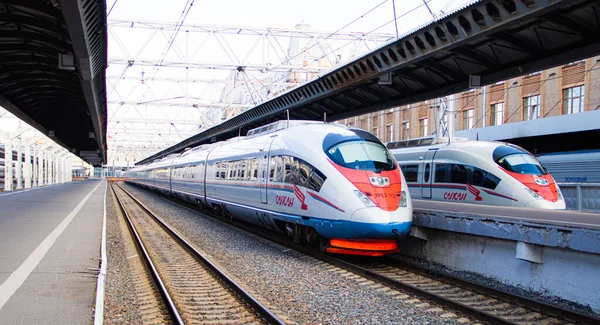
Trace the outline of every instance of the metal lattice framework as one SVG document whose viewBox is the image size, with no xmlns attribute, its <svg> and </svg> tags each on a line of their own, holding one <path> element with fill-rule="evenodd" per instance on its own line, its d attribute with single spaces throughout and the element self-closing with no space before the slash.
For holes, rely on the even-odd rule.
<svg viewBox="0 0 600 325">
<path fill-rule="evenodd" d="M 321 120 L 326 113 L 328 120 L 337 120 L 461 92 L 478 85 L 485 85 L 596 55 L 600 52 L 600 3 L 590 0 L 482 0 L 466 6 L 365 55 L 335 69 L 318 78 L 284 93 L 197 135 L 187 139 L 139 162 L 143 163 L 183 150 L 187 147 L 230 138 L 251 129 L 286 117 L 288 112 L 291 119 Z"/>
<path fill-rule="evenodd" d="M 110 46 L 109 67 L 107 71 L 109 160 L 126 161 L 136 161 L 257 105 L 301 83 L 314 79 L 341 61 L 351 59 L 391 41 L 394 35 L 389 34 L 346 32 L 334 33 L 310 30 L 308 25 L 301 23 L 294 29 L 240 27 L 236 26 L 184 25 L 179 27 L 174 23 L 110 20 L 108 30 Z"/>
</svg>

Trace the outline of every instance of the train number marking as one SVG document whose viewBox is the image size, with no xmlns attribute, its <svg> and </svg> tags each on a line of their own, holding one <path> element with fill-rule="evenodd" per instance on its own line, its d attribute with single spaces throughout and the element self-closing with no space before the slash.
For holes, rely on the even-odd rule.
<svg viewBox="0 0 600 325">
<path fill-rule="evenodd" d="M 276 195 L 276 204 L 288 207 L 293 207 L 294 202 L 295 198 L 291 197 L 285 196 Z"/>
<path fill-rule="evenodd" d="M 462 201 L 466 199 L 467 193 L 448 192 L 445 192 L 443 197 L 444 197 L 445 200 L 451 200 Z"/>
<path fill-rule="evenodd" d="M 383 192 L 385 193 L 376 193 L 373 195 L 377 198 L 381 198 L 392 197 L 400 196 L 399 195 L 392 193 L 387 193 Z"/>
</svg>

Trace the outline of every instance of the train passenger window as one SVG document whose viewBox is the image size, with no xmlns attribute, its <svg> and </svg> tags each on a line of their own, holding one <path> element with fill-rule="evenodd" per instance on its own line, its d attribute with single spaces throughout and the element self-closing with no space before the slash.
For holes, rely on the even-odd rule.
<svg viewBox="0 0 600 325">
<path fill-rule="evenodd" d="M 450 182 L 453 183 L 466 184 L 467 182 L 467 166 L 460 164 L 451 164 L 450 171 Z"/>
<path fill-rule="evenodd" d="M 424 181 L 425 183 L 429 183 L 430 171 L 430 165 L 428 162 L 425 166 L 424 177 Z"/>
<path fill-rule="evenodd" d="M 487 172 L 484 171 L 478 168 L 474 168 L 473 174 L 473 178 L 472 185 L 482 186 Z"/>
<path fill-rule="evenodd" d="M 274 162 L 275 174 L 273 178 L 271 180 L 275 182 L 282 182 L 283 180 L 283 160 L 282 156 L 275 156 L 273 160 Z"/>
<path fill-rule="evenodd" d="M 496 176 L 491 173 L 487 173 L 485 180 L 483 182 L 483 187 L 485 187 L 494 190 L 500 182 L 501 181 L 499 177 Z"/>
<path fill-rule="evenodd" d="M 307 184 L 306 182 L 306 187 L 309 189 L 319 192 L 322 185 L 326 179 L 326 178 L 319 170 L 315 169 L 313 169 L 313 171 L 309 178 Z"/>
<path fill-rule="evenodd" d="M 436 183 L 440 183 L 445 182 L 446 166 L 446 164 L 444 163 L 439 163 L 435 164 L 435 173 L 434 180 Z"/>
<path fill-rule="evenodd" d="M 401 169 L 407 182 L 417 182 L 418 165 L 414 164 L 416 165 L 403 165 L 402 164 Z"/>
<path fill-rule="evenodd" d="M 312 166 L 311 166 L 305 162 L 300 160 L 299 173 L 299 185 L 305 186 L 306 183 L 312 171 Z"/>
<path fill-rule="evenodd" d="M 271 181 L 273 181 L 275 177 L 276 163 L 275 156 L 272 156 L 269 163 L 269 170 L 270 168 L 269 179 Z"/>
<path fill-rule="evenodd" d="M 293 184 L 296 185 L 300 185 L 300 180 L 299 175 L 298 168 L 296 164 L 293 164 L 289 173 L 286 173 L 285 179 L 285 183 Z"/>
</svg>

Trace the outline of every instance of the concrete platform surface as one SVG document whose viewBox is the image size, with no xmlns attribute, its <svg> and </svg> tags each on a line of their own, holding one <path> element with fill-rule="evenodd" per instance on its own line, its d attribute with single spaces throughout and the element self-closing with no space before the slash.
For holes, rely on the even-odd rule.
<svg viewBox="0 0 600 325">
<path fill-rule="evenodd" d="M 90 179 L 18 192 L 0 193 L 0 324 L 93 324 L 95 294 L 99 263 L 106 182 L 98 179 Z"/>
</svg>

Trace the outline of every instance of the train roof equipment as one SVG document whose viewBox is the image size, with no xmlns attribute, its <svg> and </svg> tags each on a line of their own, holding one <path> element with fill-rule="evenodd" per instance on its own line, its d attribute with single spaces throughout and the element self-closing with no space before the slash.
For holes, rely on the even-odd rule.
<svg viewBox="0 0 600 325">
<path fill-rule="evenodd" d="M 413 139 L 405 140 L 394 142 L 388 142 L 386 145 L 388 149 L 395 149 L 413 147 L 417 147 L 434 145 L 441 144 L 447 144 L 455 142 L 464 142 L 468 141 L 468 138 L 460 137 L 434 137 L 430 136 L 428 137 L 424 137 Z"/>
</svg>

